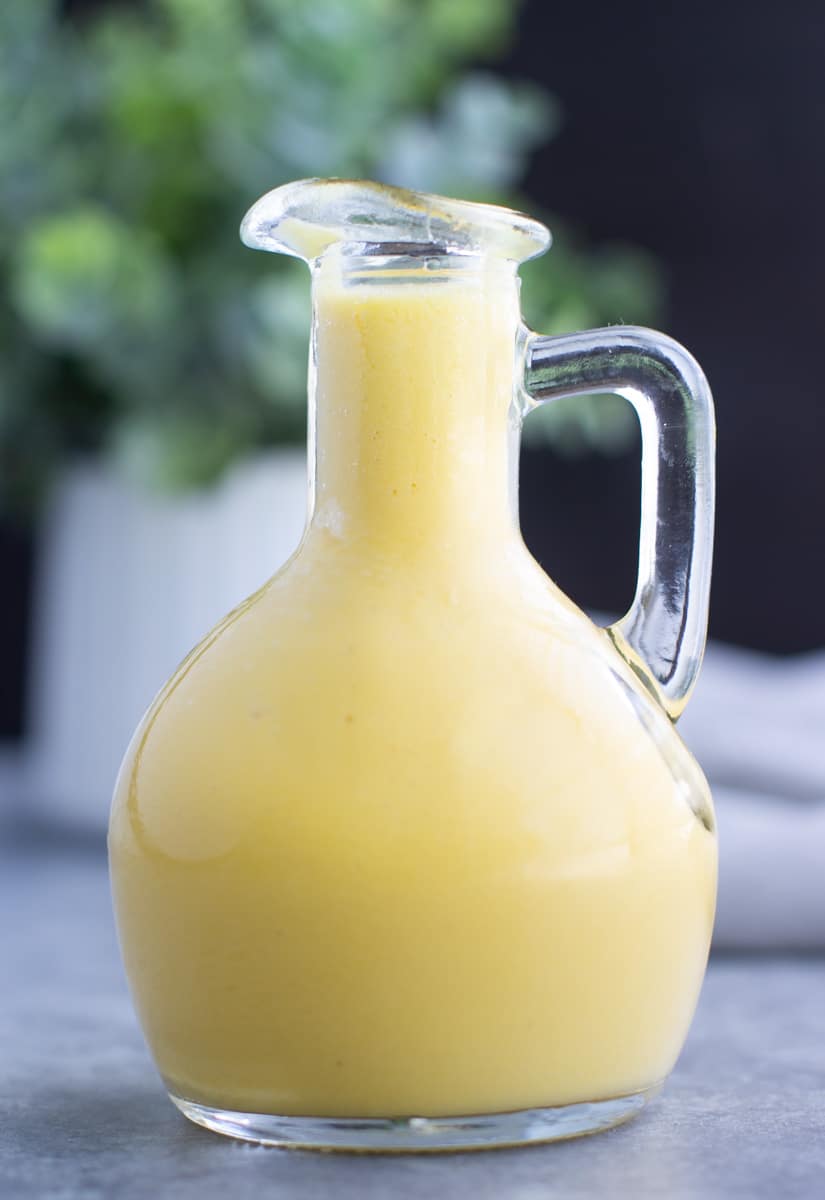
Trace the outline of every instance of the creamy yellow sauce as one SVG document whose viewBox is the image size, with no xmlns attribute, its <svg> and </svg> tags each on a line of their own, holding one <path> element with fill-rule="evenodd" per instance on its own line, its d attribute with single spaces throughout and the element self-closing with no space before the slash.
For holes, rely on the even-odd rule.
<svg viewBox="0 0 825 1200">
<path fill-rule="evenodd" d="M 456 1115 L 605 1099 L 648 1087 L 667 1075 L 685 1038 L 704 971 L 714 910 L 716 855 L 706 784 L 669 722 L 610 646 L 543 574 L 524 549 L 508 499 L 508 423 L 519 308 L 510 267 L 469 267 L 455 278 L 352 283 L 333 252 L 316 278 L 317 470 L 314 519 L 293 559 L 191 654 L 146 715 L 126 755 L 113 803 L 110 848 L 117 918 L 127 971 L 145 1034 L 168 1086 L 176 1095 L 223 1108 L 290 1115 L 349 1116 Z"/>
</svg>

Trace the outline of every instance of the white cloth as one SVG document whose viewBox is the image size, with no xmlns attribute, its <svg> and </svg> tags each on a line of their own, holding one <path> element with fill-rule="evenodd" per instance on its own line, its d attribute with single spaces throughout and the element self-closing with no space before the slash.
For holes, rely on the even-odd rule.
<svg viewBox="0 0 825 1200">
<path fill-rule="evenodd" d="M 721 948 L 825 949 L 825 652 L 780 658 L 711 643 L 694 696 L 679 724 L 679 730 L 708 775 L 716 803 L 720 842 L 720 892 L 715 944 Z"/>
</svg>

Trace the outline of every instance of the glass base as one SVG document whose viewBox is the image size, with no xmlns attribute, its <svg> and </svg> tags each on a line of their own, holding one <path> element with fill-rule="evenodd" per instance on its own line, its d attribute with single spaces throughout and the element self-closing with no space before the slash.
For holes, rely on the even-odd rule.
<svg viewBox="0 0 825 1200">
<path fill-rule="evenodd" d="M 562 1106 L 465 1117 L 380 1119 L 376 1118 L 321 1118 L 251 1113 L 218 1109 L 169 1094 L 175 1105 L 190 1120 L 214 1132 L 251 1142 L 286 1148 L 369 1153 L 408 1153 L 462 1151 L 550 1142 L 600 1132 L 633 1118 L 661 1090 L 661 1083 L 648 1089 L 613 1099 Z"/>
</svg>

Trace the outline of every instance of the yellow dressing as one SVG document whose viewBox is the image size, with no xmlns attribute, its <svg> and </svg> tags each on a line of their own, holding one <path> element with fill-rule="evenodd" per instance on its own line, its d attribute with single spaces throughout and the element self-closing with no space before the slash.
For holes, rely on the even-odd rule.
<svg viewBox="0 0 825 1200">
<path fill-rule="evenodd" d="M 313 518 L 297 555 L 190 655 L 148 713 L 127 752 L 114 799 L 110 840 L 115 905 L 126 967 L 146 1038 L 173 1093 L 224 1109 L 315 1116 L 459 1115 L 600 1100 L 652 1086 L 669 1072 L 686 1035 L 704 970 L 714 910 L 716 855 L 707 785 L 667 719 L 608 643 L 541 572 L 522 544 L 510 499 L 509 414 L 519 318 L 513 266 L 479 259 L 452 273 L 356 277 L 333 251 L 316 270 L 317 475 Z"/>
</svg>

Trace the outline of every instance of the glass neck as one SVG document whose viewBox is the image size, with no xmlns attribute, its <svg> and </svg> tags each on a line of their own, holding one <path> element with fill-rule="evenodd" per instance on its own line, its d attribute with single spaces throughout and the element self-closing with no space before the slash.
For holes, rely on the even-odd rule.
<svg viewBox="0 0 825 1200">
<path fill-rule="evenodd" d="M 515 488 L 518 426 L 513 399 L 516 344 L 520 322 L 517 275 L 512 262 L 478 256 L 349 256 L 330 252 L 316 265 L 313 278 L 313 327 L 310 387 L 310 437 L 314 445 L 315 471 L 312 527 L 342 539 L 367 540 L 372 547 L 401 554 L 426 547 L 448 549 L 512 533 L 516 523 Z"/>
</svg>

